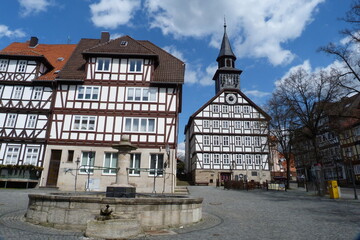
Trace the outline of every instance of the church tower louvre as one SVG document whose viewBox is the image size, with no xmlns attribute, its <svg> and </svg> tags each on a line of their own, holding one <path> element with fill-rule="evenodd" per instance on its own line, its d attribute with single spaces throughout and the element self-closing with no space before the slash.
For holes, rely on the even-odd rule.
<svg viewBox="0 0 360 240">
<path fill-rule="evenodd" d="M 232 50 L 228 36 L 226 30 L 226 23 L 224 23 L 224 33 L 220 50 L 219 54 L 216 60 L 218 63 L 218 68 L 213 78 L 215 81 L 215 93 L 217 93 L 223 89 L 240 89 L 240 75 L 243 71 L 235 68 L 236 57 Z"/>
</svg>

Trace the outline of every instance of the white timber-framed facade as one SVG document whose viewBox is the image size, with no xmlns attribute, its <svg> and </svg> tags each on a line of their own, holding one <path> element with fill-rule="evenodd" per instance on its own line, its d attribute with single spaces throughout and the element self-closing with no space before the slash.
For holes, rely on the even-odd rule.
<svg viewBox="0 0 360 240">
<path fill-rule="evenodd" d="M 49 134 L 49 129 L 53 100 L 53 84 L 59 70 L 61 69 L 68 59 L 75 47 L 73 44 L 39 44 L 37 37 L 31 37 L 30 41 L 23 43 L 15 42 L 0 51 L 0 165 L 30 165 L 42 168 L 46 159 L 44 158 Z M 20 181 L 27 181 L 26 178 Z"/>
<path fill-rule="evenodd" d="M 55 186 L 62 190 L 75 190 L 86 190 L 103 191 L 115 181 L 117 151 L 111 146 L 119 143 L 122 135 L 128 135 L 131 143 L 138 148 L 130 154 L 131 161 L 128 170 L 128 176 L 129 184 L 135 186 L 137 192 L 173 192 L 175 184 L 176 164 L 176 153 L 178 129 L 178 116 L 181 110 L 181 97 L 185 66 L 183 62 L 174 57 L 149 41 L 139 41 L 127 36 L 111 40 L 108 33 L 102 33 L 101 39 L 82 39 L 77 46 L 68 62 L 59 74 L 56 83 L 56 94 L 51 122 L 51 130 L 49 134 L 49 143 L 45 156 L 49 160 L 44 167 L 42 186 Z M 75 175 L 78 180 L 75 184 Z"/>
<path fill-rule="evenodd" d="M 218 69 L 214 76 L 216 95 L 206 103 L 196 112 L 190 117 L 188 123 L 185 128 L 185 150 L 186 154 L 185 161 L 187 172 L 192 175 L 192 179 L 195 184 L 202 184 L 215 185 L 228 180 L 237 180 L 244 179 L 249 181 L 253 180 L 259 182 L 263 182 L 270 179 L 269 158 L 270 153 L 269 146 L 269 133 L 268 124 L 270 117 L 259 107 L 248 98 L 245 94 L 240 91 L 240 75 L 242 71 L 235 68 L 235 62 L 236 58 L 232 51 L 227 35 L 225 25 L 225 30 L 219 55 L 217 59 L 218 65 Z"/>
</svg>

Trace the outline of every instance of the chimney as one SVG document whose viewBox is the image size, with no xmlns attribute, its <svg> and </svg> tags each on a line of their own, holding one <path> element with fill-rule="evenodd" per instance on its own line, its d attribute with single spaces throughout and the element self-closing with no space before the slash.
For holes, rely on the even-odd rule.
<svg viewBox="0 0 360 240">
<path fill-rule="evenodd" d="M 109 32 L 102 32 L 101 35 L 100 43 L 104 43 L 109 41 L 110 40 L 110 36 Z"/>
<path fill-rule="evenodd" d="M 35 47 L 38 43 L 38 38 L 36 37 L 32 37 L 30 38 L 29 47 Z"/>
</svg>

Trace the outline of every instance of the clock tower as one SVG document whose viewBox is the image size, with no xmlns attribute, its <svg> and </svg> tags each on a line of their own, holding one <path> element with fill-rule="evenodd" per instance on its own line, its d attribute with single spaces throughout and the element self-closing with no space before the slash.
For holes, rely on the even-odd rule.
<svg viewBox="0 0 360 240">
<path fill-rule="evenodd" d="M 223 89 L 240 89 L 240 75 L 243 71 L 235 68 L 236 57 L 233 52 L 226 32 L 226 24 L 224 24 L 224 33 L 223 37 L 220 51 L 218 56 L 216 60 L 218 63 L 218 68 L 213 78 L 216 82 L 215 87 L 216 94 Z"/>
</svg>

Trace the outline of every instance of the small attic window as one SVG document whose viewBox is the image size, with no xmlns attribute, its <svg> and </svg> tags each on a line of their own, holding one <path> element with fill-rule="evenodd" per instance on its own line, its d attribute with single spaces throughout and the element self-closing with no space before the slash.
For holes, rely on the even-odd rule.
<svg viewBox="0 0 360 240">
<path fill-rule="evenodd" d="M 63 57 L 59 57 L 58 59 L 57 57 L 57 61 L 63 61 L 65 59 Z"/>
<path fill-rule="evenodd" d="M 126 41 L 121 41 L 120 44 L 122 46 L 127 46 L 128 42 Z"/>
<path fill-rule="evenodd" d="M 59 70 L 57 70 L 53 73 L 57 74 L 61 71 Z"/>
</svg>

